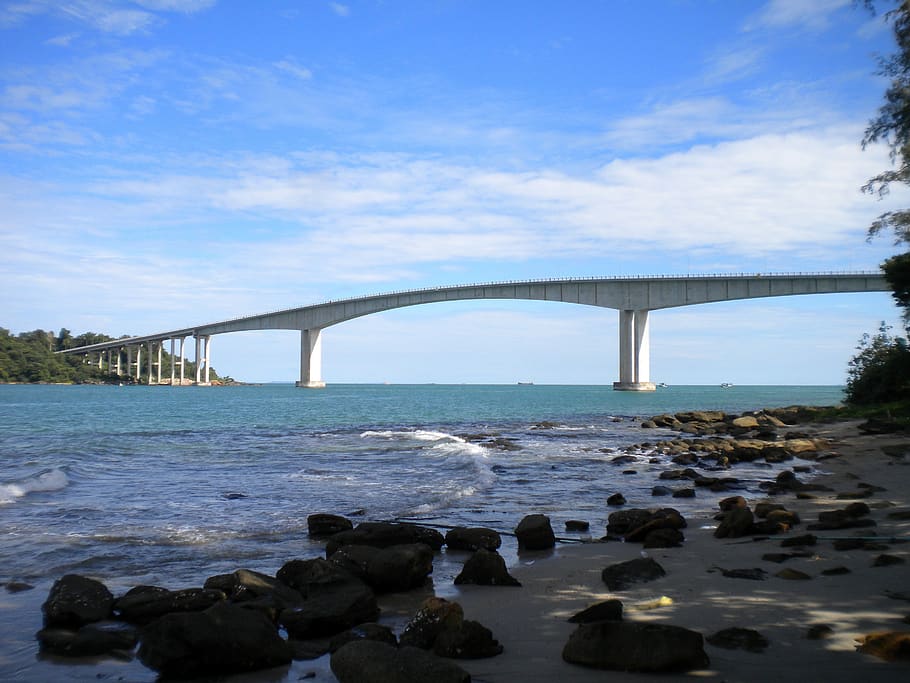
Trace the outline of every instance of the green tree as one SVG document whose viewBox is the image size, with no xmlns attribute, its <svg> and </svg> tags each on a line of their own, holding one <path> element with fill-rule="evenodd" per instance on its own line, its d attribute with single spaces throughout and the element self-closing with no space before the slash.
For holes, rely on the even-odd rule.
<svg viewBox="0 0 910 683">
<path fill-rule="evenodd" d="M 897 0 L 897 5 L 885 13 L 884 18 L 891 25 L 898 50 L 889 56 L 880 58 L 878 73 L 891 81 L 884 94 L 884 102 L 866 128 L 862 142 L 863 149 L 874 143 L 884 143 L 888 146 L 892 167 L 869 179 L 862 189 L 867 193 L 885 196 L 893 183 L 910 184 L 910 0 Z M 910 255 L 906 252 L 886 261 L 881 267 L 893 291 L 895 300 L 902 309 L 905 323 L 910 323 Z M 869 227 L 867 238 L 871 239 L 883 233 L 892 232 L 896 245 L 910 246 L 910 209 L 899 209 L 882 213 Z M 874 11 L 874 0 L 865 0 L 863 4 Z"/>
<path fill-rule="evenodd" d="M 864 335 L 857 349 L 858 352 L 849 363 L 846 391 L 847 401 L 853 404 L 875 404 L 910 399 L 910 350 L 906 338 L 890 335 L 890 327 L 883 322 L 875 335 Z"/>
</svg>

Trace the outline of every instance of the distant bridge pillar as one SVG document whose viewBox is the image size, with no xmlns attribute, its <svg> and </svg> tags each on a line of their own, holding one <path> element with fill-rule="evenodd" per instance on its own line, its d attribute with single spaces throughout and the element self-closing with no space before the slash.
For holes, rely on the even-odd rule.
<svg viewBox="0 0 910 683">
<path fill-rule="evenodd" d="M 619 319 L 619 355 L 620 377 L 618 382 L 614 382 L 613 386 L 614 390 L 629 391 L 653 391 L 656 387 L 650 380 L 650 349 L 649 310 L 627 310 L 620 310 Z"/>
<path fill-rule="evenodd" d="M 206 386 L 211 385 L 210 374 L 211 335 L 198 335 L 195 337 L 196 343 L 196 384 Z"/>
<path fill-rule="evenodd" d="M 321 328 L 302 329 L 301 331 L 300 379 L 297 383 L 297 387 L 310 388 L 325 388 L 325 383 L 322 378 Z"/>
</svg>

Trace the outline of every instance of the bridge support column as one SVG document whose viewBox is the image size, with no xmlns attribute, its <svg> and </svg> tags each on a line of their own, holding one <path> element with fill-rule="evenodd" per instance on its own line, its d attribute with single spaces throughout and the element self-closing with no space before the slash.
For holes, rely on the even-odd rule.
<svg viewBox="0 0 910 683">
<path fill-rule="evenodd" d="M 650 349 L 649 310 L 620 310 L 619 319 L 619 353 L 620 377 L 618 382 L 614 382 L 613 386 L 614 390 L 627 391 L 652 391 L 656 389 L 655 384 L 650 381 Z"/>
<path fill-rule="evenodd" d="M 209 386 L 211 385 L 210 375 L 211 335 L 199 335 L 195 337 L 196 341 L 196 385 Z"/>
<path fill-rule="evenodd" d="M 321 328 L 301 329 L 300 380 L 296 383 L 296 387 L 311 388 L 324 388 L 325 384 L 321 375 L 322 358 L 321 343 Z"/>
</svg>

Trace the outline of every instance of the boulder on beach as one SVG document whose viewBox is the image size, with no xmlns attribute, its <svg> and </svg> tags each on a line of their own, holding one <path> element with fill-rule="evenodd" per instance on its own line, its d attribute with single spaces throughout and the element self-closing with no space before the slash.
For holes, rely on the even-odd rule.
<svg viewBox="0 0 910 683">
<path fill-rule="evenodd" d="M 365 585 L 361 579 L 340 565 L 321 558 L 315 558 L 306 560 L 297 559 L 286 562 L 277 573 L 278 580 L 298 592 L 305 598 L 318 593 L 333 589 L 342 584 L 350 584 Z"/>
<path fill-rule="evenodd" d="M 173 591 L 155 586 L 136 586 L 114 602 L 114 610 L 121 619 L 131 623 L 144 624 L 170 613 L 203 611 L 226 599 L 225 592 L 216 589 L 192 588 Z"/>
<path fill-rule="evenodd" d="M 454 580 L 455 585 L 470 584 L 492 586 L 521 586 L 521 583 L 509 574 L 505 561 L 497 552 L 481 548 L 474 553 L 465 563 L 462 570 Z"/>
<path fill-rule="evenodd" d="M 857 647 L 858 651 L 878 657 L 887 661 L 910 661 L 910 632 L 891 631 L 872 633 L 861 637 L 856 640 L 860 643 Z"/>
<path fill-rule="evenodd" d="M 456 550 L 462 550 L 475 551 L 481 548 L 493 551 L 497 550 L 501 545 L 501 537 L 499 533 L 492 529 L 481 527 L 457 527 L 448 531 L 445 536 L 445 543 L 448 548 Z"/>
<path fill-rule="evenodd" d="M 748 507 L 735 507 L 724 513 L 721 522 L 715 530 L 714 535 L 717 538 L 736 538 L 751 534 L 754 521 L 754 516 L 752 510 Z"/>
<path fill-rule="evenodd" d="M 541 514 L 529 514 L 522 519 L 516 528 L 515 532 L 520 550 L 535 550 L 548 549 L 555 546 L 555 536 L 548 516 Z"/>
<path fill-rule="evenodd" d="M 393 522 L 363 522 L 352 529 L 340 532 L 329 537 L 326 547 L 326 557 L 330 556 L 344 545 L 363 545 L 382 548 L 397 545 L 420 543 L 430 546 L 434 551 L 439 551 L 445 542 L 444 536 L 434 529 L 413 524 Z"/>
<path fill-rule="evenodd" d="M 444 630 L 457 630 L 464 621 L 464 614 L 461 605 L 456 602 L 437 597 L 431 597 L 425 600 L 418 611 L 405 627 L 400 637 L 400 645 L 405 646 L 411 646 L 426 649 L 431 649 L 437 638 Z"/>
<path fill-rule="evenodd" d="M 611 599 L 596 603 L 575 614 L 567 620 L 571 623 L 588 623 L 600 621 L 621 621 L 623 614 L 623 603 L 617 599 Z"/>
<path fill-rule="evenodd" d="M 663 577 L 666 573 L 662 566 L 653 559 L 647 558 L 639 558 L 611 565 L 602 570 L 601 576 L 610 591 L 624 590 L 635 583 L 648 582 Z"/>
<path fill-rule="evenodd" d="M 356 640 L 345 645 L 332 654 L 330 662 L 332 672 L 340 683 L 413 683 L 421 681 L 437 683 L 469 683 L 471 679 L 470 675 L 455 663 L 418 648 L 408 646 L 397 648 L 386 643 L 367 640 Z"/>
<path fill-rule="evenodd" d="M 415 543 L 379 548 L 370 546 L 352 545 L 343 546 L 329 557 L 329 561 L 338 565 L 361 579 L 378 592 L 395 592 L 406 591 L 423 585 L 433 570 L 433 551 L 427 544 Z"/>
<path fill-rule="evenodd" d="M 353 529 L 353 523 L 345 517 L 338 515 L 326 513 L 316 513 L 308 516 L 307 518 L 308 536 L 315 538 L 327 537 L 334 534 Z"/>
<path fill-rule="evenodd" d="M 357 640 L 369 640 L 383 642 L 396 647 L 398 646 L 398 641 L 393 630 L 387 626 L 375 623 L 363 623 L 336 635 L 331 638 L 328 647 L 328 652 L 335 652 L 349 642 Z"/>
<path fill-rule="evenodd" d="M 35 634 L 42 652 L 65 657 L 81 657 L 96 656 L 120 652 L 130 652 L 138 643 L 138 631 L 132 626 L 116 621 L 103 621 L 87 624 L 76 630 L 57 628 L 45 628 Z"/>
<path fill-rule="evenodd" d="M 336 583 L 318 592 L 312 592 L 300 606 L 285 609 L 280 614 L 279 621 L 290 637 L 301 640 L 332 636 L 359 624 L 375 621 L 380 612 L 375 595 L 369 587 L 361 583 Z"/>
<path fill-rule="evenodd" d="M 238 673 L 275 667 L 290 664 L 292 656 L 291 648 L 279 635 L 275 625 L 263 614 L 228 603 L 221 603 L 203 612 L 188 612 L 168 614 L 143 628 L 138 656 L 145 665 L 157 671 L 165 678 L 188 678 Z"/>
<path fill-rule="evenodd" d="M 44 626 L 49 627 L 77 628 L 86 624 L 103 620 L 111 616 L 114 600 L 112 593 L 102 582 L 80 575 L 68 574 L 54 582 L 42 607 Z"/>
<path fill-rule="evenodd" d="M 730 627 L 717 632 L 705 638 L 709 644 L 726 649 L 743 649 L 752 652 L 762 652 L 768 647 L 769 643 L 767 639 L 761 634 L 753 629 L 738 627 Z"/>
<path fill-rule="evenodd" d="M 665 624 L 614 621 L 601 621 L 593 623 L 581 624 L 571 635 L 562 652 L 563 659 L 568 662 L 594 668 L 621 671 L 644 672 L 682 672 L 705 668 L 710 662 L 704 650 L 703 638 L 700 633 L 677 626 Z"/>
</svg>

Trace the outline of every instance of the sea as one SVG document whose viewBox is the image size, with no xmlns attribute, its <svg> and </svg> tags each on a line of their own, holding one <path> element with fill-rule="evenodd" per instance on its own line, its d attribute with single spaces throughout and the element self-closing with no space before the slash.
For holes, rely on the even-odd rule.
<svg viewBox="0 0 910 683">
<path fill-rule="evenodd" d="M 19 593 L 0 589 L 0 680 L 50 681 L 99 680 L 156 681 L 156 674 L 131 659 L 66 660 L 40 655 L 34 635 L 41 626 L 41 606 L 54 580 L 72 572 L 103 580 L 116 596 L 137 585 L 156 585 L 174 589 L 201 586 L 207 577 L 244 568 L 274 574 L 286 561 L 324 556 L 324 542 L 308 539 L 307 516 L 314 513 L 340 513 L 355 522 L 398 520 L 431 525 L 444 533 L 453 526 L 483 526 L 503 532 L 502 554 L 510 565 L 530 560 L 519 555 L 512 532 L 523 516 L 534 512 L 548 515 L 562 545 L 602 536 L 611 511 L 605 499 L 622 492 L 628 507 L 673 506 L 686 516 L 711 510 L 722 495 L 699 490 L 696 499 L 653 498 L 650 491 L 670 462 L 649 446 L 676 433 L 640 427 L 648 416 L 694 409 L 718 409 L 733 413 L 791 405 L 836 405 L 844 399 L 841 386 L 670 386 L 646 393 L 613 391 L 611 386 L 497 385 L 330 385 L 324 389 L 300 389 L 288 383 L 213 387 L 0 385 L 0 585 L 18 581 L 34 587 Z M 228 678 L 239 681 L 333 680 L 324 659 L 294 663 L 290 669 Z M 442 551 L 434 562 L 432 591 L 448 597 L 466 554 Z M 788 464 L 774 467 L 761 464 L 738 466 L 723 476 L 737 476 L 746 496 Z M 566 520 L 589 521 L 589 535 L 565 532 Z M 619 467 L 610 460 L 629 449 L 639 460 Z"/>
</svg>

